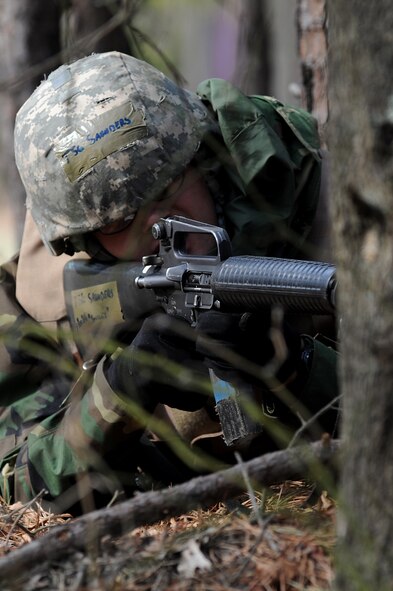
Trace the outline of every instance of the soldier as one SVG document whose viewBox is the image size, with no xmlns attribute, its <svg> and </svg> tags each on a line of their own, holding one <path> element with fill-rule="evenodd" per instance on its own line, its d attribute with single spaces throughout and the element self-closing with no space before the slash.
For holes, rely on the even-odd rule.
<svg viewBox="0 0 393 591">
<path fill-rule="evenodd" d="M 212 367 L 220 377 L 240 373 L 205 346 L 201 335 L 207 335 L 263 367 L 276 356 L 269 330 L 270 314 L 246 316 L 210 312 L 202 315 L 193 340 L 180 336 L 176 328 L 148 317 L 138 331 L 122 336 L 122 352 L 101 356 L 93 370 L 82 372 L 69 332 L 61 330 L 65 312 L 59 276 L 66 256 L 82 253 L 100 261 L 137 260 L 158 248 L 149 229 L 159 218 L 175 214 L 226 227 L 235 254 L 245 254 L 292 257 L 300 253 L 313 220 L 318 200 L 321 164 L 316 124 L 311 116 L 269 97 L 247 97 L 225 80 L 214 79 L 203 82 L 195 94 L 181 88 L 156 69 L 123 53 L 93 54 L 56 70 L 36 89 L 17 114 L 15 130 L 15 159 L 26 190 L 28 215 L 32 215 L 43 243 L 59 262 L 54 289 L 58 307 L 55 330 L 42 331 L 42 316 L 23 304 L 38 287 L 47 270 L 42 267 L 35 281 L 18 289 L 18 271 L 5 275 L 4 292 L 13 297 L 13 276 L 17 278 L 17 308 L 5 318 L 4 357 L 9 366 L 0 383 L 5 409 L 0 417 L 0 434 L 3 439 L 0 487 L 4 496 L 24 501 L 44 490 L 44 500 L 54 503 L 57 510 L 71 507 L 76 512 L 82 499 L 93 499 L 95 504 L 106 501 L 119 487 L 129 493 L 141 486 L 143 473 L 162 483 L 178 482 L 196 473 L 196 465 L 188 465 L 145 428 L 145 416 L 164 408 L 174 427 L 172 432 L 185 444 L 201 445 L 216 457 L 231 461 L 232 454 L 223 444 L 212 398 L 198 385 Z M 283 331 L 288 353 L 273 377 L 311 413 L 323 407 L 336 396 L 335 352 L 311 337 L 302 337 L 286 325 Z M 287 407 L 266 384 L 260 384 L 273 415 L 293 428 L 298 426 L 297 407 Z M 187 367 L 196 380 L 185 383 L 183 373 L 170 373 L 161 365 L 146 361 L 146 355 L 165 358 L 177 367 Z M 245 453 L 248 457 L 271 449 L 272 438 L 264 432 Z M 322 416 L 322 427 L 332 431 L 337 413 L 332 408 Z M 17 394 L 11 383 L 22 376 L 23 389 Z M 29 268 L 29 250 L 25 248 L 24 269 Z M 26 240 L 33 236 L 30 217 Z M 201 246 L 190 241 L 190 251 Z"/>
</svg>

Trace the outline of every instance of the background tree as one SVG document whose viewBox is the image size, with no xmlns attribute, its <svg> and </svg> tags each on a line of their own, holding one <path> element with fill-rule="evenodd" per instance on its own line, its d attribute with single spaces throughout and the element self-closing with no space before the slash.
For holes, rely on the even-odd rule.
<svg viewBox="0 0 393 591">
<path fill-rule="evenodd" d="M 295 4 L 269 0 L 201 0 L 197 3 L 192 0 L 53 0 L 47 5 L 36 0 L 0 0 L 0 48 L 3 60 L 0 64 L 0 156 L 0 206 L 2 210 L 0 229 L 0 257 L 4 260 L 2 251 L 8 240 L 13 243 L 4 249 L 11 253 L 19 245 L 13 239 L 14 217 L 18 223 L 18 240 L 21 233 L 24 217 L 24 193 L 13 160 L 13 128 L 15 113 L 42 78 L 62 62 L 80 57 L 93 51 L 120 50 L 150 61 L 193 91 L 203 78 L 220 77 L 232 80 L 247 92 L 271 94 L 283 101 L 298 104 L 299 98 L 288 87 L 296 88 L 301 75 L 296 54 Z M 8 221 L 8 203 L 12 205 L 13 214 Z"/>
<path fill-rule="evenodd" d="M 338 528 L 339 538 L 337 588 L 341 590 L 392 589 L 393 573 L 393 367 L 392 359 L 393 343 L 393 85 L 391 73 L 393 69 L 393 13 L 390 0 L 330 0 L 329 17 L 329 33 L 330 55 L 329 62 L 330 110 L 329 141 L 332 163 L 332 194 L 334 209 L 334 225 L 339 283 L 339 309 L 342 317 L 341 334 L 341 348 L 342 354 L 340 371 L 344 401 L 342 432 L 345 444 L 342 468 L 342 510 Z"/>
<path fill-rule="evenodd" d="M 324 144 L 325 129 L 328 118 L 327 68 L 327 0 L 298 0 L 297 7 L 297 20 L 299 55 L 302 77 L 302 86 L 301 91 L 303 107 L 315 116 L 318 122 Z"/>
<path fill-rule="evenodd" d="M 0 141 L 1 158 L 0 173 L 3 183 L 3 191 L 10 197 L 19 240 L 22 231 L 25 213 L 25 193 L 14 162 L 13 137 L 14 120 L 17 111 L 45 75 L 67 59 L 75 59 L 94 51 L 104 51 L 115 49 L 132 53 L 132 45 L 126 26 L 137 11 L 141 1 L 113 0 L 99 4 L 93 0 L 54 0 L 44 3 L 40 0 L 0 0 L 0 49 L 2 57 L 0 64 L 0 122 L 1 126 Z"/>
<path fill-rule="evenodd" d="M 5 192 L 13 197 L 11 201 L 18 228 L 17 232 L 20 236 L 24 218 L 24 190 L 14 163 L 13 140 L 13 132 L 15 115 L 19 108 L 32 92 L 41 77 L 34 70 L 28 75 L 24 75 L 30 67 L 41 63 L 50 56 L 58 53 L 60 49 L 60 37 L 59 33 L 60 15 L 60 6 L 58 1 L 43 3 L 39 0 L 16 0 L 12 2 L 0 0 L 0 49 L 2 58 L 0 62 L 0 80 L 4 83 L 0 84 L 0 123 L 1 127 L 0 138 L 1 159 L 0 172 Z"/>
<path fill-rule="evenodd" d="M 239 17 L 239 28 L 237 57 L 237 61 L 233 79 L 235 84 L 239 86 L 245 93 L 264 94 L 269 94 L 271 86 L 271 37 L 268 14 L 268 6 L 266 0 L 243 0 Z"/>
<path fill-rule="evenodd" d="M 133 44 L 127 28 L 139 10 L 142 0 L 135 0 L 131 2 L 126 0 L 112 0 L 105 2 L 98 2 L 94 0 L 68 0 L 63 6 L 61 17 L 61 43 L 63 51 L 62 62 L 71 59 L 78 59 L 94 51 L 101 52 L 116 50 L 129 53 L 133 53 Z"/>
</svg>

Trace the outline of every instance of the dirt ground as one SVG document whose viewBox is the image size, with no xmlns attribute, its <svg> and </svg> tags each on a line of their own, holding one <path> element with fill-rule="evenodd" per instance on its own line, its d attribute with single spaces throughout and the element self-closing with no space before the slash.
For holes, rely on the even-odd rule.
<svg viewBox="0 0 393 591">
<path fill-rule="evenodd" d="M 2 581 L 2 591 L 70 590 L 159 591 L 295 591 L 304 590 L 311 591 L 331 589 L 333 574 L 333 554 L 335 543 L 335 502 L 324 492 L 316 494 L 311 485 L 301 482 L 286 482 L 252 498 L 245 496 L 226 504 L 219 504 L 206 511 L 199 510 L 146 527 L 138 528 L 117 539 L 109 537 L 103 539 L 99 550 L 92 548 L 90 553 L 61 557 L 47 565 L 35 565 L 15 581 Z M 23 506 L 19 504 L 8 506 L 3 503 L 0 508 L 0 556 L 5 556 L 47 532 L 51 528 L 69 521 L 72 516 L 47 514 L 39 505 Z"/>
</svg>

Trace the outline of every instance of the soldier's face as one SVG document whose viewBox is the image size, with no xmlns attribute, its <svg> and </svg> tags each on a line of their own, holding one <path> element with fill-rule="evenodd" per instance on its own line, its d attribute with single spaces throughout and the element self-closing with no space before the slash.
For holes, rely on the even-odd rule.
<svg viewBox="0 0 393 591">
<path fill-rule="evenodd" d="M 106 226 L 95 233 L 96 238 L 106 250 L 118 259 L 140 261 L 144 255 L 153 254 L 158 250 L 158 241 L 154 240 L 151 233 L 151 226 L 161 218 L 172 215 L 177 215 L 211 224 L 217 224 L 216 213 L 212 197 L 204 180 L 197 169 L 190 167 L 185 170 L 184 174 L 173 182 L 167 189 L 161 200 L 140 208 L 132 221 L 125 219 Z M 200 237 L 195 234 L 189 236 L 188 249 L 191 254 L 199 254 L 203 247 L 200 243 Z"/>
</svg>

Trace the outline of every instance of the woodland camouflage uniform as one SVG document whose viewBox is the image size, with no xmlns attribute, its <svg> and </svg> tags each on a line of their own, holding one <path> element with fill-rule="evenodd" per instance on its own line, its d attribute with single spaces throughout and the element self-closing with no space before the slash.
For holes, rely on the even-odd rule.
<svg viewBox="0 0 393 591">
<path fill-rule="evenodd" d="M 145 448 L 138 443 L 141 432 L 140 425 L 125 411 L 124 402 L 108 385 L 102 368 L 104 359 L 75 386 L 76 374 L 81 374 L 77 353 L 67 338 L 59 338 L 59 330 L 66 322 L 60 276 L 67 255 L 52 258 L 39 242 L 28 213 L 28 227 L 23 242 L 36 240 L 33 246 L 22 246 L 19 264 L 23 263 L 25 276 L 36 270 L 37 282 L 21 279 L 24 289 L 18 288 L 19 275 L 18 258 L 3 266 L 0 287 L 0 325 L 4 339 L 1 354 L 1 374 L 0 389 L 3 408 L 0 415 L 1 493 L 8 499 L 27 501 L 45 488 L 45 499 L 52 502 L 68 492 L 85 474 L 97 475 L 110 495 L 118 486 L 116 480 L 109 484 L 113 471 L 136 473 Z M 208 181 L 212 186 L 219 216 L 231 236 L 234 254 L 294 256 L 299 252 L 313 221 L 318 199 L 321 163 L 315 119 L 301 110 L 286 106 L 269 97 L 247 97 L 229 83 L 218 79 L 204 81 L 197 89 L 198 98 L 192 94 L 192 104 L 202 112 L 207 108 L 214 117 L 214 141 L 225 156 L 217 167 L 213 163 Z M 313 364 L 305 394 L 314 405 L 322 406 L 336 395 L 335 352 L 316 341 Z M 36 344 L 30 354 L 24 353 L 23 321 L 27 316 L 41 325 L 50 322 L 51 336 L 46 342 L 54 360 L 59 353 L 73 367 L 74 373 L 59 368 L 58 364 L 36 359 Z M 220 428 L 213 415 L 197 410 L 188 421 L 189 413 L 167 408 L 167 415 L 174 419 L 177 430 L 186 442 L 195 441 L 204 433 L 219 433 Z M 51 318 L 42 313 L 45 295 L 39 288 L 40 276 L 48 276 L 53 292 Z M 48 234 L 48 222 L 44 214 L 35 219 L 53 251 L 58 247 L 56 233 Z M 65 94 L 76 92 L 67 86 L 68 69 L 63 67 L 49 77 L 47 83 L 63 84 Z M 93 228 L 108 221 L 105 211 L 115 203 L 115 199 L 102 204 L 102 210 L 91 223 Z M 36 205 L 48 187 L 43 183 L 28 205 L 33 213 L 36 206 L 44 212 L 44 204 Z M 223 174 L 230 179 L 225 191 L 214 190 L 215 174 Z M 19 145 L 19 159 L 30 173 L 29 152 L 22 153 Z M 192 156 L 179 157 L 174 174 L 188 163 Z M 28 130 L 31 122 L 22 107 L 19 117 Z M 76 161 L 66 171 L 66 175 L 78 176 Z M 112 165 L 105 149 L 100 155 L 106 167 Z M 76 497 L 60 500 L 59 506 L 70 506 Z M 29 267 L 30 255 L 43 268 Z M 198 150 L 201 139 L 196 132 L 194 151 Z M 45 337 L 35 337 L 42 349 Z M 39 300 L 38 311 L 30 303 Z M 143 126 L 143 117 L 138 113 L 138 123 Z M 116 121 L 127 116 L 118 112 Z M 131 131 L 138 137 L 140 126 Z M 72 198 L 61 192 L 59 199 Z M 153 151 L 148 157 L 162 157 Z M 205 107 L 196 106 L 201 98 Z M 96 128 L 103 128 L 101 118 Z M 151 199 L 156 197 L 146 187 Z M 114 181 L 112 188 L 121 186 Z"/>
</svg>

